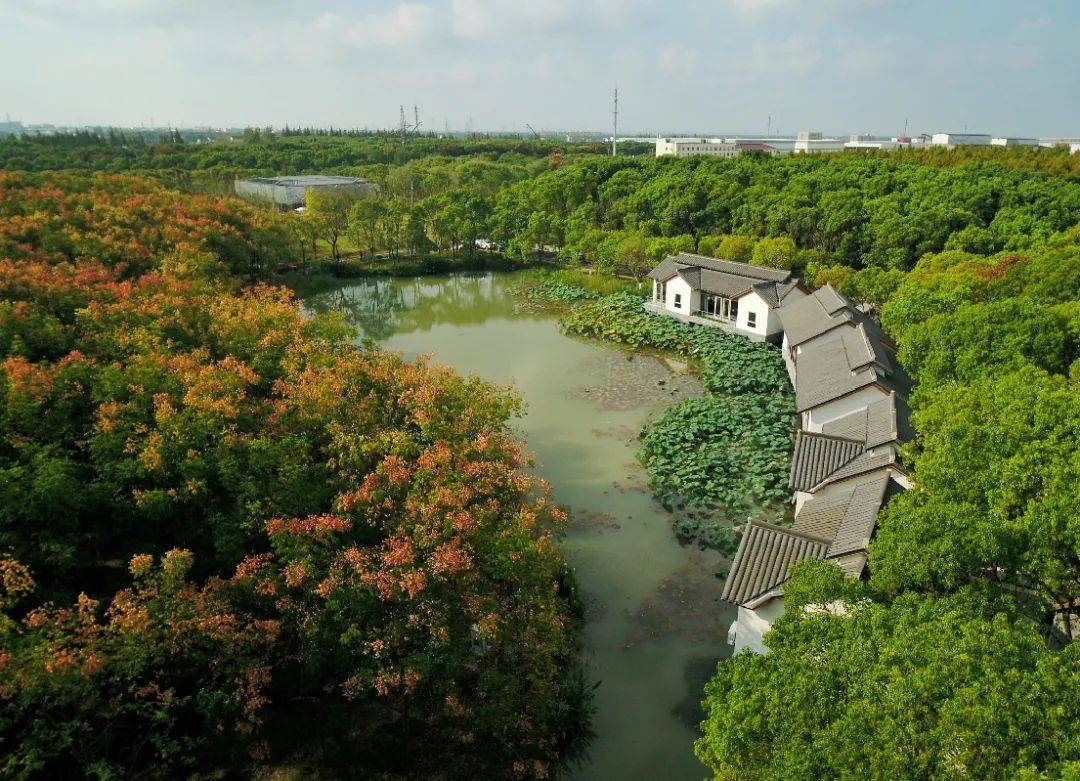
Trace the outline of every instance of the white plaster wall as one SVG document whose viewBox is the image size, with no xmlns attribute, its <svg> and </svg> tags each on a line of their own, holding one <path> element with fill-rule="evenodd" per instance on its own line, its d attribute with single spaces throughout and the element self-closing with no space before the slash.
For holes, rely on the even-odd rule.
<svg viewBox="0 0 1080 781">
<path fill-rule="evenodd" d="M 878 401 L 883 397 L 888 398 L 888 394 L 877 386 L 870 386 L 843 397 L 815 407 L 802 413 L 804 430 L 820 433 L 824 424 L 866 407 L 874 401 Z"/>
<path fill-rule="evenodd" d="M 794 513 L 796 519 L 797 519 L 806 501 L 814 495 L 812 493 L 803 491 L 794 491 L 795 506 Z"/>
<path fill-rule="evenodd" d="M 768 329 L 770 325 L 770 308 L 767 302 L 755 292 L 751 291 L 737 299 L 738 303 L 738 314 L 736 326 L 739 330 L 764 336 L 770 333 Z M 756 313 L 756 326 L 749 326 L 749 316 L 750 312 Z M 775 318 L 774 326 L 779 327 L 779 319 Z"/>
<path fill-rule="evenodd" d="M 784 612 L 783 597 L 776 597 L 753 609 L 740 606 L 735 624 L 736 628 L 734 647 L 734 654 L 746 648 L 757 654 L 765 654 L 766 650 L 762 640 L 763 636 L 770 630 L 772 625 Z"/>
<path fill-rule="evenodd" d="M 793 386 L 795 385 L 796 377 L 795 364 L 786 332 L 785 331 L 781 345 L 782 355 L 786 365 L 790 380 Z"/>
<path fill-rule="evenodd" d="M 770 308 L 768 312 L 767 321 L 766 332 L 768 336 L 774 336 L 782 331 L 782 323 L 777 308 Z"/>
<path fill-rule="evenodd" d="M 687 282 L 679 276 L 675 276 L 666 281 L 666 296 L 664 304 L 666 309 L 684 315 L 688 315 L 697 308 L 697 303 L 694 299 L 695 293 Z M 675 298 L 677 294 L 681 295 L 680 307 L 675 305 Z"/>
</svg>

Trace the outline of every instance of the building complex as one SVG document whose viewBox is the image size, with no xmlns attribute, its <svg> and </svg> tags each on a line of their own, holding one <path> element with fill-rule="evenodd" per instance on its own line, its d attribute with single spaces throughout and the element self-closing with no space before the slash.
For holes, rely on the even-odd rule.
<svg viewBox="0 0 1080 781">
<path fill-rule="evenodd" d="M 790 529 L 751 520 L 735 554 L 722 597 L 739 608 L 728 634 L 736 652 L 745 648 L 764 654 L 763 636 L 783 610 L 783 586 L 794 564 L 808 558 L 834 561 L 850 578 L 862 577 L 879 510 L 895 494 L 910 487 L 909 476 L 899 460 L 899 444 L 910 437 L 907 397 L 912 384 L 895 358 L 895 349 L 874 321 L 851 301 L 828 285 L 785 304 L 777 312 L 783 334 L 781 348 L 795 391 L 799 428 L 796 434 L 789 481 L 794 507 L 794 522 Z"/>
<path fill-rule="evenodd" d="M 789 480 L 795 518 L 791 528 L 754 520 L 748 521 L 721 596 L 739 609 L 727 635 L 736 652 L 745 648 L 764 654 L 763 636 L 784 611 L 783 588 L 795 563 L 808 559 L 833 560 L 850 578 L 862 577 L 879 510 L 895 494 L 910 487 L 909 477 L 899 458 L 900 443 L 910 438 L 907 397 L 912 383 L 896 359 L 895 348 L 873 319 L 829 284 L 810 293 L 789 272 L 683 253 L 666 258 L 650 274 L 654 295 L 645 305 L 648 311 L 706 327 L 717 327 L 753 340 L 778 342 L 794 388 L 798 421 Z"/>
</svg>

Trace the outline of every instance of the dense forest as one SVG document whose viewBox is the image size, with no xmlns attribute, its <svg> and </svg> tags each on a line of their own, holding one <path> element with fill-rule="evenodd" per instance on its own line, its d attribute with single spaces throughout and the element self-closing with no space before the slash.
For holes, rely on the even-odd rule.
<svg viewBox="0 0 1080 781">
<path fill-rule="evenodd" d="M 379 778 L 544 777 L 556 772 L 584 746 L 588 702 L 576 659 L 577 606 L 572 579 L 551 539 L 564 519 L 527 475 L 506 424 L 520 404 L 509 392 L 426 365 L 352 347 L 348 331 L 334 318 L 306 319 L 286 290 L 236 282 L 281 257 L 280 223 L 239 201 L 184 196 L 136 178 L 4 174 L 0 179 L 0 575 L 0 776 L 9 777 L 171 778 L 191 772 L 232 772 L 255 763 L 291 763 Z"/>
<path fill-rule="evenodd" d="M 510 150 L 484 139 L 483 148 L 383 150 L 371 138 L 286 136 L 231 142 L 237 152 L 174 142 L 128 151 L 125 143 L 0 142 L 0 168 L 140 169 L 142 175 L 0 173 L 0 609 L 0 773 L 16 777 L 167 777 L 288 764 L 384 778 L 539 777 L 558 775 L 588 743 L 588 691 L 577 661 L 578 596 L 554 541 L 564 518 L 529 477 L 507 426 L 520 402 L 502 389 L 356 347 L 339 319 L 302 317 L 291 293 L 260 283 L 276 269 L 329 253 L 331 269 L 361 271 L 374 257 L 473 254 L 482 238 L 516 262 L 555 261 L 639 277 L 661 256 L 681 249 L 799 271 L 810 284 L 830 283 L 872 306 L 918 386 L 911 399 L 916 436 L 903 454 L 916 484 L 882 511 L 864 582 L 847 581 L 832 564 L 804 563 L 784 589 L 787 612 L 767 637 L 769 655 L 725 659 L 708 687 L 698 755 L 718 779 L 1077 778 L 1080 771 L 1080 397 L 1080 185 L 1074 160 L 1055 151 L 1008 150 L 692 159 L 608 158 L 540 144 Z M 774 447 L 788 414 L 781 363 L 761 345 L 728 347 L 643 318 L 635 293 L 590 294 L 559 283 L 571 332 L 682 351 L 698 360 L 709 395 L 661 414 L 643 443 L 655 480 L 726 503 L 752 489 L 775 501 L 783 479 L 782 449 L 753 475 L 702 450 L 674 453 L 666 436 L 694 424 Z M 312 200 L 305 214 L 280 215 L 235 199 L 192 194 L 200 171 L 297 172 L 323 167 L 376 180 L 381 197 L 360 201 Z M 688 531 L 728 548 L 732 541 L 715 526 Z M 772 400 L 763 411 L 745 402 L 748 389 Z M 716 468 L 731 471 L 721 480 L 687 480 Z"/>
<path fill-rule="evenodd" d="M 785 613 L 766 638 L 769 655 L 741 654 L 722 663 L 707 690 L 707 721 L 696 751 L 720 779 L 1005 778 L 1028 779 L 1075 778 L 1080 771 L 1080 642 L 1080 387 L 1080 225 L 1022 251 L 983 255 L 957 250 L 923 255 L 884 302 L 880 318 L 899 345 L 899 358 L 918 383 L 912 402 L 916 437 L 905 453 L 916 484 L 886 505 L 870 548 L 867 583 L 846 581 L 836 566 L 818 561 L 801 565 L 785 588 Z"/>
<path fill-rule="evenodd" d="M 240 139 L 197 143 L 169 137 L 152 140 L 136 134 L 114 131 L 0 138 L 0 170 L 40 171 L 61 170 L 132 172 L 163 175 L 192 187 L 229 183 L 236 176 L 280 175 L 310 173 L 362 175 L 383 166 L 434 157 L 455 158 L 526 160 L 546 159 L 550 155 L 603 153 L 603 144 L 477 135 L 468 137 L 410 133 L 405 136 L 390 133 L 314 134 L 248 129 Z"/>
</svg>

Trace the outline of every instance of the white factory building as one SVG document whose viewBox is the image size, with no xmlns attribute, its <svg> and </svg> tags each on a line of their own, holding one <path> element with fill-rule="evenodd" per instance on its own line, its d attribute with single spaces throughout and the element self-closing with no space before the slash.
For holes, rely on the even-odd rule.
<svg viewBox="0 0 1080 781">
<path fill-rule="evenodd" d="M 935 146 L 944 146 L 949 148 L 953 148 L 959 146 L 987 146 L 991 145 L 992 137 L 988 134 L 952 133 L 934 133 L 931 140 L 931 144 Z"/>
<path fill-rule="evenodd" d="M 991 139 L 991 146 L 1010 147 L 1020 146 L 1035 147 L 1039 145 L 1039 141 L 1035 138 L 1019 137 L 995 137 Z"/>
<path fill-rule="evenodd" d="M 681 138 L 657 138 L 655 152 L 656 157 L 668 155 L 679 157 L 706 155 L 728 158 L 734 157 L 739 153 L 736 144 L 719 138 L 708 139 L 704 138 L 695 138 L 691 139 Z"/>
<path fill-rule="evenodd" d="M 836 152 L 845 149 L 845 144 L 841 139 L 824 137 L 821 132 L 813 131 L 799 131 L 793 146 L 793 153 Z"/>
</svg>

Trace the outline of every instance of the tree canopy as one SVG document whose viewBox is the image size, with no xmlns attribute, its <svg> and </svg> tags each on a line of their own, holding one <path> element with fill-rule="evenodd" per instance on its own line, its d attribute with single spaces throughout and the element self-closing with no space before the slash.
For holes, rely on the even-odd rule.
<svg viewBox="0 0 1080 781">
<path fill-rule="evenodd" d="M 289 291 L 260 284 L 244 288 L 230 269 L 254 275 L 280 248 L 279 220 L 239 201 L 186 196 L 134 177 L 28 176 L 0 174 L 0 609 L 0 773 L 17 777 L 173 777 L 189 773 L 239 772 L 253 764 L 305 757 L 315 765 L 375 777 L 547 777 L 580 752 L 586 733 L 588 700 L 576 653 L 578 611 L 572 577 L 552 541 L 564 519 L 531 477 L 507 425 L 520 406 L 511 392 L 428 365 L 353 346 L 347 329 L 334 317 L 305 318 Z"/>
<path fill-rule="evenodd" d="M 843 580 L 836 565 L 814 562 L 814 566 L 835 569 L 836 578 L 801 569 L 789 589 L 800 596 L 766 637 L 768 655 L 742 654 L 720 667 L 706 689 L 706 721 L 695 751 L 718 779 L 767 780 L 853 779 L 1072 778 L 1080 771 L 1080 744 L 1073 729 L 1080 716 L 1080 646 L 1074 643 L 1060 652 L 1049 651 L 1038 628 L 1009 605 L 969 589 L 947 597 L 928 597 L 908 592 L 886 605 L 854 598 L 849 589 L 844 607 L 836 607 L 836 583 Z M 798 582 L 810 577 L 809 589 Z"/>
</svg>

